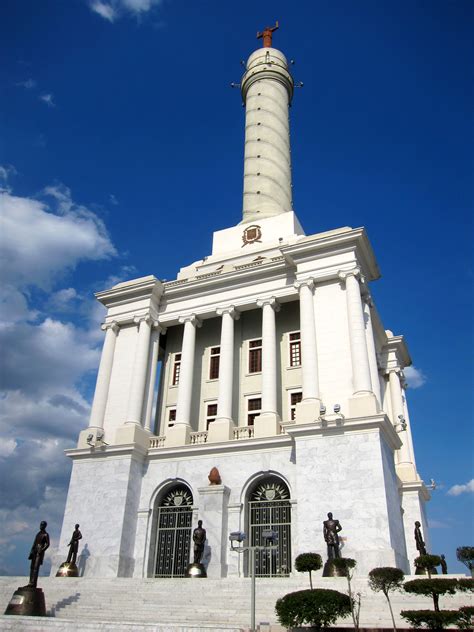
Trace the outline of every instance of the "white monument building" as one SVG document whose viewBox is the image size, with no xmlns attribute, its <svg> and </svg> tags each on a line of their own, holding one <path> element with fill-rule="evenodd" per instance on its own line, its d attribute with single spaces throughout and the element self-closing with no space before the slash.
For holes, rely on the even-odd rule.
<svg viewBox="0 0 474 632">
<path fill-rule="evenodd" d="M 365 229 L 345 227 L 306 236 L 293 209 L 288 111 L 295 87 L 285 56 L 271 45 L 271 30 L 264 31 L 264 46 L 250 55 L 240 87 L 246 109 L 243 214 L 240 224 L 214 232 L 211 254 L 180 269 L 175 281 L 163 282 L 152 275 L 125 282 L 97 294 L 97 299 L 106 307 L 105 338 L 89 426 L 80 433 L 77 447 L 67 451 L 73 466 L 59 550 L 65 552 L 75 522 L 83 532 L 84 574 L 91 577 L 182 577 L 192 556 L 192 532 L 200 518 L 208 536 L 203 561 L 211 578 L 247 576 L 247 559 L 229 551 L 229 532 L 246 531 L 249 545 L 262 543 L 262 529 L 270 527 L 278 532 L 278 550 L 256 556 L 257 576 L 284 576 L 292 574 L 297 554 L 312 551 L 327 555 L 321 525 L 331 511 L 342 526 L 342 556 L 356 558 L 360 574 L 376 566 L 397 566 L 409 573 L 416 555 L 413 536 L 414 522 L 420 520 L 425 538 L 429 537 L 424 507 L 429 493 L 417 472 L 405 394 L 403 369 L 412 363 L 403 337 L 384 328 L 370 294 L 369 284 L 379 278 L 379 270 Z M 59 554 L 51 574 L 63 559 Z"/>
</svg>

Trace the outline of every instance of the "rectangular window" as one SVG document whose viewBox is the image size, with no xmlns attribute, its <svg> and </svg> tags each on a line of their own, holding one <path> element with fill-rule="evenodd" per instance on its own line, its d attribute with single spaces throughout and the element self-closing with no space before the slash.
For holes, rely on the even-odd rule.
<svg viewBox="0 0 474 632">
<path fill-rule="evenodd" d="M 177 353 L 174 357 L 173 374 L 172 385 L 175 386 L 179 384 L 180 369 L 181 361 L 181 353 Z"/>
<path fill-rule="evenodd" d="M 256 373 L 261 372 L 262 368 L 262 340 L 260 339 L 249 341 L 249 373 Z"/>
<path fill-rule="evenodd" d="M 289 351 L 290 367 L 301 366 L 301 342 L 300 331 L 289 334 Z"/>
<path fill-rule="evenodd" d="M 302 401 L 302 392 L 300 392 L 294 391 L 289 394 L 290 396 L 289 406 L 290 410 L 290 420 L 293 421 L 295 420 L 296 412 L 296 404 Z"/>
<path fill-rule="evenodd" d="M 207 403 L 206 422 L 206 429 L 209 430 L 209 426 L 211 422 L 215 421 L 217 414 L 217 403 L 209 403 L 208 405 Z"/>
<path fill-rule="evenodd" d="M 168 410 L 168 427 L 172 427 L 173 426 L 175 421 L 176 421 L 176 408 L 172 408 Z"/>
<path fill-rule="evenodd" d="M 209 379 L 218 379 L 219 375 L 220 355 L 220 347 L 213 347 L 210 351 Z"/>
<path fill-rule="evenodd" d="M 247 403 L 247 409 L 248 413 L 247 420 L 247 426 L 253 426 L 254 424 L 255 417 L 261 413 L 261 397 L 251 397 L 253 398 L 248 398 Z"/>
</svg>

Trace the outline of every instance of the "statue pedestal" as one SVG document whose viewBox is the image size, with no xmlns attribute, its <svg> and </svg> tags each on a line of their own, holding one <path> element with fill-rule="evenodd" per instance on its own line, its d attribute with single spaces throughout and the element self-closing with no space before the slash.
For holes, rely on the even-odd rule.
<svg viewBox="0 0 474 632">
<path fill-rule="evenodd" d="M 207 574 L 204 566 L 200 563 L 193 563 L 188 565 L 186 572 L 186 577 L 191 578 L 206 578 Z"/>
<path fill-rule="evenodd" d="M 345 574 L 340 572 L 333 563 L 333 560 L 327 560 L 324 566 L 322 576 L 325 577 L 345 577 Z"/>
<path fill-rule="evenodd" d="M 415 565 L 415 575 L 428 575 L 427 569 L 419 567 Z M 437 575 L 438 573 L 437 569 L 434 567 L 430 569 L 431 576 L 432 575 Z"/>
<path fill-rule="evenodd" d="M 79 573 L 76 564 L 72 563 L 65 562 L 61 564 L 56 574 L 56 577 L 79 577 Z"/>
<path fill-rule="evenodd" d="M 42 589 L 28 586 L 23 587 L 19 587 L 14 593 L 5 611 L 4 615 L 35 616 L 46 616 L 45 598 Z"/>
</svg>

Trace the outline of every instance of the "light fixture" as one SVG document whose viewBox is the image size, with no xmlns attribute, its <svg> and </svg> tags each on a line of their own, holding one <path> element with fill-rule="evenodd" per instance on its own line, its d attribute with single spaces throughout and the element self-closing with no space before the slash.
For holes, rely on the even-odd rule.
<svg viewBox="0 0 474 632">
<path fill-rule="evenodd" d="M 229 538 L 230 542 L 237 542 L 241 543 L 247 539 L 247 536 L 245 532 L 237 531 L 236 532 L 232 532 L 229 534 Z"/>
<path fill-rule="evenodd" d="M 88 445 L 92 446 L 90 447 L 95 447 L 93 443 L 92 442 L 94 438 L 94 437 L 93 433 L 89 433 L 91 434 L 88 434 L 86 441 Z"/>
<path fill-rule="evenodd" d="M 272 543 L 273 544 L 277 541 L 278 537 L 278 533 L 275 531 L 271 529 L 264 529 L 261 534 L 263 538 Z"/>
<path fill-rule="evenodd" d="M 326 414 L 326 407 L 325 405 L 321 403 L 320 406 L 320 414 L 321 416 Z"/>
<path fill-rule="evenodd" d="M 339 413 L 341 409 L 341 405 L 339 404 L 334 404 L 334 409 L 333 407 L 334 413 Z"/>
</svg>

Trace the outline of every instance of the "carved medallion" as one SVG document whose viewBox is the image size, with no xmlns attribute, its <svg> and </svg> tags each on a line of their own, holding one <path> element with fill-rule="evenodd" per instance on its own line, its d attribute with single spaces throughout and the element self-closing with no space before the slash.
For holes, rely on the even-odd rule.
<svg viewBox="0 0 474 632">
<path fill-rule="evenodd" d="M 259 242 L 261 243 L 262 231 L 260 225 L 251 225 L 244 229 L 242 237 L 243 243 L 242 247 L 248 244 Z"/>
</svg>

